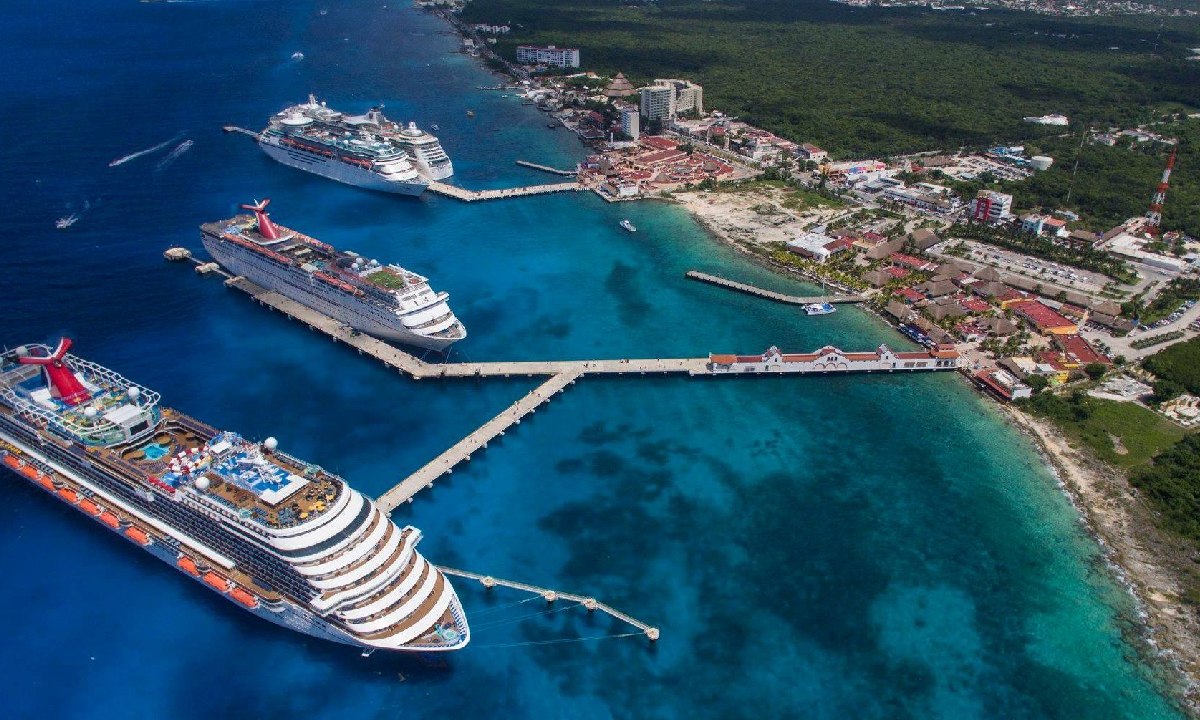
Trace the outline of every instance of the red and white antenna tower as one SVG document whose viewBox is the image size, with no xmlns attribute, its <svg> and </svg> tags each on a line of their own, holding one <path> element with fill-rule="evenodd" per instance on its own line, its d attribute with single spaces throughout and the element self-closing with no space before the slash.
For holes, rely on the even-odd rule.
<svg viewBox="0 0 1200 720">
<path fill-rule="evenodd" d="M 1169 178 L 1176 159 L 1176 148 L 1173 148 L 1163 172 L 1161 180 L 1156 189 L 1146 216 L 1148 221 L 1144 228 L 1145 232 L 1155 236 L 1159 233 L 1162 220 L 1161 214 L 1169 184 Z"/>
</svg>

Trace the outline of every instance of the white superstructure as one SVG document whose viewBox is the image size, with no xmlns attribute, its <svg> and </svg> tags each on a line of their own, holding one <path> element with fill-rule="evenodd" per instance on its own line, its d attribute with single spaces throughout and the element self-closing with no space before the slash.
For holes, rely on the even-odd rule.
<svg viewBox="0 0 1200 720">
<path fill-rule="evenodd" d="M 405 151 L 374 133 L 370 127 L 361 127 L 346 120 L 345 116 L 318 103 L 311 95 L 307 103 L 290 107 L 275 116 L 258 136 L 259 146 L 272 158 L 286 165 L 354 186 L 406 195 L 420 195 L 428 185 L 428 180 L 414 167 Z"/>
<path fill-rule="evenodd" d="M 418 128 L 415 123 L 409 122 L 402 130 L 386 132 L 385 136 L 399 147 L 405 150 L 421 172 L 433 180 L 443 180 L 453 175 L 454 169 L 451 161 L 436 137 Z"/>
</svg>

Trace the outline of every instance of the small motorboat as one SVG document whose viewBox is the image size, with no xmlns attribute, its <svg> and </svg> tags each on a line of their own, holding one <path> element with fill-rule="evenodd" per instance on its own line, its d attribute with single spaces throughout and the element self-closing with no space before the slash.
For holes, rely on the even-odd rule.
<svg viewBox="0 0 1200 720">
<path fill-rule="evenodd" d="M 55 225 L 57 229 L 67 229 L 77 222 L 79 218 L 78 214 L 72 214 L 66 217 L 60 218 L 55 221 Z"/>
<path fill-rule="evenodd" d="M 619 226 L 627 231 L 632 233 L 638 231 L 634 225 L 631 221 L 627 219 L 620 220 Z"/>
</svg>

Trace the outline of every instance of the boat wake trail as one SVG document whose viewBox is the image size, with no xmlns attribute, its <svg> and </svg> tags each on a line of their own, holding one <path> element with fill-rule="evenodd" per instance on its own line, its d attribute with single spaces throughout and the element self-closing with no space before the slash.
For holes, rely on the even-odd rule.
<svg viewBox="0 0 1200 720">
<path fill-rule="evenodd" d="M 114 167 L 122 165 L 137 158 L 160 151 L 183 136 L 182 133 L 154 146 L 119 158 L 110 162 L 108 167 Z"/>
<path fill-rule="evenodd" d="M 193 146 L 194 142 L 191 140 L 186 140 L 177 146 L 166 156 L 158 163 L 155 169 L 156 173 L 164 170 Z"/>
</svg>

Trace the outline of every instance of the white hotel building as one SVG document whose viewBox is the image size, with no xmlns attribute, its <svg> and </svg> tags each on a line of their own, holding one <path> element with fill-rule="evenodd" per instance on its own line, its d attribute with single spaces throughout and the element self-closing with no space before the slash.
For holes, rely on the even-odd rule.
<svg viewBox="0 0 1200 720">
<path fill-rule="evenodd" d="M 580 64 L 580 54 L 578 49 L 572 48 L 558 48 L 552 45 L 544 47 L 522 45 L 517 47 L 517 63 L 527 65 L 550 65 L 564 68 L 569 67 L 578 68 Z"/>
</svg>

